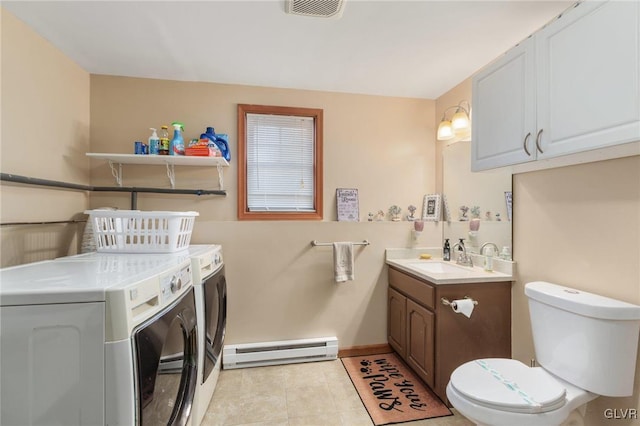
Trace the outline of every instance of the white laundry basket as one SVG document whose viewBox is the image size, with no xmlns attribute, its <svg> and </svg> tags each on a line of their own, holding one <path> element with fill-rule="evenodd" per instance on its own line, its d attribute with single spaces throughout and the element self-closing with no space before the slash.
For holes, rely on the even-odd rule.
<svg viewBox="0 0 640 426">
<path fill-rule="evenodd" d="M 185 249 L 189 246 L 195 218 L 199 213 L 194 211 L 182 212 L 159 211 L 121 210 L 98 210 L 85 210 L 90 217 L 97 251 L 111 253 L 169 253 Z"/>
</svg>

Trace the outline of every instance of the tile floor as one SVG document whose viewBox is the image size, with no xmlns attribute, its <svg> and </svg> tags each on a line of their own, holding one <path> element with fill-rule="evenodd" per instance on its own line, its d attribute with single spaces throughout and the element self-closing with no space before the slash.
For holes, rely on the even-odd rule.
<svg viewBox="0 0 640 426">
<path fill-rule="evenodd" d="M 256 426 L 369 426 L 373 424 L 341 362 L 342 361 L 328 361 L 221 371 L 216 390 L 201 426 L 251 425 Z M 454 410 L 454 416 L 404 423 L 403 426 L 465 426 L 473 424 Z"/>
</svg>

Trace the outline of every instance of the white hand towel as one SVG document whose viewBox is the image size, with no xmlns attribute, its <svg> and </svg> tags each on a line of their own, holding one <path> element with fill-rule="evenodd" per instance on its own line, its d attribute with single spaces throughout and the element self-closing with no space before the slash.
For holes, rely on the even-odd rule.
<svg viewBox="0 0 640 426">
<path fill-rule="evenodd" d="M 335 242 L 333 245 L 333 251 L 334 269 L 335 281 L 339 283 L 349 280 L 354 280 L 354 265 L 353 244 L 349 242 Z"/>
</svg>

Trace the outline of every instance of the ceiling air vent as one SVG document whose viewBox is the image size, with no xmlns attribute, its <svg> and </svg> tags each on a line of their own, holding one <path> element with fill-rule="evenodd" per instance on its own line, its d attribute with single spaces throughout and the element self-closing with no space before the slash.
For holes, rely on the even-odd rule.
<svg viewBox="0 0 640 426">
<path fill-rule="evenodd" d="M 346 0 L 285 0 L 285 9 L 288 14 L 316 17 L 330 18 L 339 18 L 342 14 Z"/>
</svg>

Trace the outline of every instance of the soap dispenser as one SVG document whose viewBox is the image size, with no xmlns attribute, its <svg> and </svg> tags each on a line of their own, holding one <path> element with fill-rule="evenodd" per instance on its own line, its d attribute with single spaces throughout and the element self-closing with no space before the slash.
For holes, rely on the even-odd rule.
<svg viewBox="0 0 640 426">
<path fill-rule="evenodd" d="M 158 137 L 156 128 L 151 128 L 149 129 L 153 132 L 151 136 L 149 137 L 148 142 L 149 150 L 149 154 L 158 155 L 160 150 L 160 138 Z"/>
<path fill-rule="evenodd" d="M 450 261 L 451 254 L 450 251 L 450 245 L 448 237 L 445 241 L 443 248 L 443 260 L 446 261 Z"/>
</svg>

